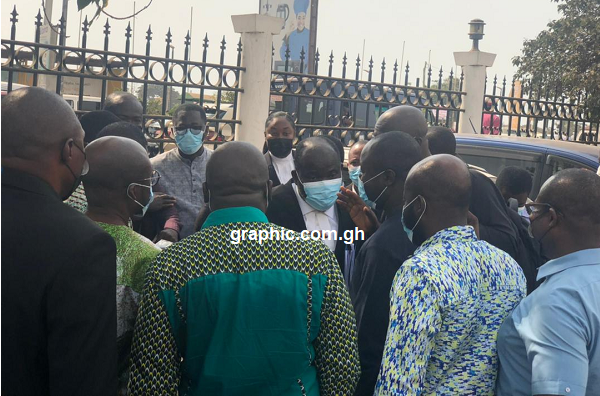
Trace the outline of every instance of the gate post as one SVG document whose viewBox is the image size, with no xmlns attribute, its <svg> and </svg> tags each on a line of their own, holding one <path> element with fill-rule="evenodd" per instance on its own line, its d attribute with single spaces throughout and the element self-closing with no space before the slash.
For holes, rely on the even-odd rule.
<svg viewBox="0 0 600 396">
<path fill-rule="evenodd" d="M 475 19 L 470 22 L 470 30 L 469 35 L 473 42 L 473 46 L 471 50 L 467 52 L 454 52 L 455 63 L 463 68 L 464 77 L 463 90 L 466 94 L 462 99 L 461 109 L 465 111 L 460 117 L 458 128 L 458 133 L 465 134 L 471 133 L 482 134 L 482 126 L 483 104 L 485 88 L 486 74 L 486 68 L 492 66 L 495 60 L 496 54 L 479 51 L 478 43 L 483 37 L 483 27 L 485 24 L 481 19 Z"/>
<path fill-rule="evenodd" d="M 241 66 L 245 68 L 240 77 L 240 86 L 244 92 L 238 95 L 237 108 L 237 113 L 241 122 L 236 131 L 235 140 L 249 142 L 262 151 L 265 139 L 264 134 L 264 123 L 269 114 L 273 36 L 281 31 L 282 19 L 265 15 L 255 14 L 232 15 L 232 20 L 235 32 L 241 34 L 242 48 L 242 61 Z"/>
</svg>

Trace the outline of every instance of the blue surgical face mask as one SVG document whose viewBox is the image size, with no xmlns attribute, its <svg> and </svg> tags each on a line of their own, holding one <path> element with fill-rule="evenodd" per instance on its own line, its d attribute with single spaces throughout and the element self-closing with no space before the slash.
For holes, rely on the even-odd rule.
<svg viewBox="0 0 600 396">
<path fill-rule="evenodd" d="M 142 207 L 142 214 L 141 216 L 143 217 L 147 211 L 151 203 L 153 202 L 154 198 L 152 187 L 147 185 L 144 185 L 136 183 L 132 183 L 128 186 L 127 193 L 128 197 L 131 199 L 141 207 Z M 148 201 L 146 205 L 143 205 L 129 194 L 129 187 L 133 186 L 135 185 L 150 189 L 150 196 Z"/>
<path fill-rule="evenodd" d="M 340 178 L 313 182 L 302 183 L 306 196 L 305 201 L 313 208 L 320 211 L 326 211 L 334 205 L 337 199 L 337 195 L 342 185 L 342 179 Z"/>
<path fill-rule="evenodd" d="M 388 186 L 386 186 L 376 198 L 372 201 L 372 208 L 375 209 L 377 208 L 377 202 L 385 192 L 387 190 Z M 362 186 L 363 192 L 364 190 L 364 185 L 375 179 L 385 173 L 386 172 L 385 170 L 372 177 L 368 180 L 364 182 L 361 179 L 360 183 Z M 367 195 L 365 190 L 365 196 L 368 199 Z M 360 185 L 359 188 L 360 190 Z"/>
<path fill-rule="evenodd" d="M 424 214 L 426 210 L 426 201 L 424 200 L 425 209 L 423 211 L 414 226 L 410 230 L 405 224 L 405 217 L 404 215 L 405 209 L 415 202 L 420 197 L 420 195 L 416 197 L 410 202 L 410 203 L 403 207 L 402 212 L 401 220 L 403 227 L 404 230 L 407 235 L 409 240 L 413 243 L 414 231 L 419 223 Z"/>
<path fill-rule="evenodd" d="M 360 197 L 369 207 L 374 208 L 375 206 L 374 202 L 368 199 L 362 180 L 360 180 L 361 170 L 360 166 L 356 167 L 350 166 L 348 168 L 349 172 L 349 176 L 354 185 L 357 186 L 359 195 Z"/>
<path fill-rule="evenodd" d="M 203 141 L 204 132 L 203 130 L 196 134 L 192 133 L 192 128 L 188 128 L 184 133 L 177 133 L 175 136 L 176 143 L 178 147 L 184 154 L 188 155 L 192 155 L 196 153 L 202 147 Z"/>
</svg>

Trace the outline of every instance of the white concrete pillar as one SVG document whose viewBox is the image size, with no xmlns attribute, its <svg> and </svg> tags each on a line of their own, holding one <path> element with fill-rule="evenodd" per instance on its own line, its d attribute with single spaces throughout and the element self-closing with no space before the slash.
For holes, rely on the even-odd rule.
<svg viewBox="0 0 600 396">
<path fill-rule="evenodd" d="M 240 86 L 245 91 L 238 96 L 237 107 L 237 114 L 241 124 L 236 127 L 235 140 L 248 142 L 254 145 L 262 152 L 264 141 L 264 124 L 269 112 L 272 50 L 273 35 L 280 33 L 283 23 L 282 19 L 265 15 L 256 14 L 232 15 L 235 33 L 241 33 L 242 47 L 242 66 L 247 70 L 241 74 Z"/>
<path fill-rule="evenodd" d="M 486 72 L 486 67 L 491 67 L 495 61 L 496 54 L 489 53 L 476 50 L 472 50 L 468 52 L 454 52 L 455 63 L 463 68 L 464 77 L 463 86 L 463 91 L 467 93 L 463 98 L 461 108 L 465 110 L 460 116 L 458 129 L 458 133 L 481 133 L 484 95 Z"/>
</svg>

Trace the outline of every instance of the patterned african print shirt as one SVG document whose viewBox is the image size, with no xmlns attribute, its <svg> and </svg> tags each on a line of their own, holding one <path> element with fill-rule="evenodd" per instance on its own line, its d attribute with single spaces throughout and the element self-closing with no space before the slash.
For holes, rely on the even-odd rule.
<svg viewBox="0 0 600 396">
<path fill-rule="evenodd" d="M 83 183 L 80 183 L 78 186 L 68 199 L 65 200 L 64 203 L 80 212 L 85 214 L 88 206 L 87 199 L 84 188 Z"/>
<path fill-rule="evenodd" d="M 493 395 L 498 366 L 496 342 L 498 330 L 503 321 L 526 294 L 526 281 L 519 266 L 508 254 L 477 238 L 471 226 L 456 226 L 438 232 L 419 247 L 413 256 L 402 265 L 396 275 L 391 292 L 390 320 L 382 364 L 377 384 L 377 394 L 416 395 Z"/>
<path fill-rule="evenodd" d="M 148 268 L 160 251 L 151 241 L 135 232 L 127 226 L 115 225 L 97 222 L 99 226 L 112 236 L 116 243 L 117 247 L 117 336 L 119 395 L 126 394 L 132 337 L 135 322 L 137 315 L 146 272 Z"/>
<path fill-rule="evenodd" d="M 162 251 L 149 271 L 134 335 L 129 389 L 133 395 L 161 394 L 202 395 L 352 395 L 359 375 L 359 365 L 354 314 L 339 266 L 334 255 L 321 241 L 301 240 L 299 233 L 269 223 L 263 212 L 250 206 L 217 210 L 211 213 L 200 231 Z M 269 232 L 285 233 L 296 240 L 284 240 Z M 257 241 L 257 234 L 272 235 L 269 240 Z"/>
</svg>

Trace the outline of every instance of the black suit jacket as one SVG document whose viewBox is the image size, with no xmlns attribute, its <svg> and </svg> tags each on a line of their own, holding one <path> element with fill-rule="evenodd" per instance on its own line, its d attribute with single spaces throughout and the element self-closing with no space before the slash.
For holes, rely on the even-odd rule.
<svg viewBox="0 0 600 396">
<path fill-rule="evenodd" d="M 299 232 L 306 230 L 306 226 L 302 212 L 292 185 L 293 179 L 289 182 L 274 189 L 272 195 L 272 199 L 266 212 L 269 221 L 280 226 Z M 356 227 L 349 214 L 335 203 L 338 216 L 338 239 L 342 237 L 347 229 L 354 231 Z M 346 249 L 350 247 L 343 240 L 338 240 L 334 252 L 343 274 L 344 272 Z M 363 241 L 354 242 L 355 254 L 357 254 Z"/>
<path fill-rule="evenodd" d="M 112 238 L 83 214 L 64 204 L 51 187 L 39 178 L 3 167 L 1 197 L 2 217 L 2 292 L 2 395 L 115 395 L 117 390 L 116 302 L 116 246 Z"/>
</svg>

